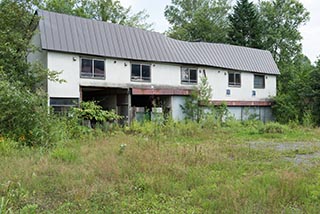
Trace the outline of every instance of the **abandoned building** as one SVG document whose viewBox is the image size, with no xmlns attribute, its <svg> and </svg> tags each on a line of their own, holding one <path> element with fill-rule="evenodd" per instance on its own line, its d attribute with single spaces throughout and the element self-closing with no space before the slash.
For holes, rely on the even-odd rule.
<svg viewBox="0 0 320 214">
<path fill-rule="evenodd" d="M 276 80 L 279 71 L 270 51 L 230 45 L 199 42 L 186 42 L 169 38 L 159 33 L 120 25 L 41 10 L 38 10 L 36 14 L 41 17 L 38 28 L 38 33 L 33 37 L 32 42 L 40 47 L 40 51 L 29 55 L 28 61 L 38 61 L 51 70 L 62 72 L 59 77 L 67 82 L 61 83 L 47 81 L 46 88 L 49 98 L 48 103 L 58 112 L 82 101 L 95 100 L 106 110 L 113 109 L 129 121 L 148 111 L 152 111 L 152 107 L 158 107 L 157 110 L 169 115 L 176 120 L 182 120 L 184 116 L 180 106 L 193 88 L 198 85 L 201 77 L 206 76 L 212 88 L 212 103 L 217 104 L 225 102 L 232 115 L 238 119 L 244 119 L 248 112 L 257 114 L 261 120 L 266 121 L 272 119 L 270 98 L 276 95 Z"/>
</svg>

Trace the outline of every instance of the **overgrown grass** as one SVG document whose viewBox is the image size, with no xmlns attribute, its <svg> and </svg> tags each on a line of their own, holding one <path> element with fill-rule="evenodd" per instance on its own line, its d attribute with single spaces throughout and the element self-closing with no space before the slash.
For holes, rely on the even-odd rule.
<svg viewBox="0 0 320 214">
<path fill-rule="evenodd" d="M 320 151 L 320 129 L 285 126 L 273 123 L 267 125 L 254 121 L 243 122 L 229 121 L 223 124 L 181 122 L 169 121 L 165 124 L 146 123 L 142 124 L 136 123 L 129 127 L 106 132 L 94 130 L 68 141 L 58 143 L 55 147 L 47 149 L 27 147 L 22 147 L 8 139 L 0 138 L 0 213 L 154 213 L 318 213 L 320 206 L 320 179 L 319 168 L 320 158 L 313 158 L 305 162 L 295 163 L 294 158 L 304 154 L 315 154 Z"/>
</svg>

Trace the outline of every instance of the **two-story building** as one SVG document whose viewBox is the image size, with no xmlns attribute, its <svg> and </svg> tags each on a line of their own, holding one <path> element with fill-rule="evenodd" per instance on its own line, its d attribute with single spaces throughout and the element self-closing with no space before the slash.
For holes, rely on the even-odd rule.
<svg viewBox="0 0 320 214">
<path fill-rule="evenodd" d="M 33 43 L 40 47 L 41 51 L 32 54 L 27 58 L 31 61 L 39 61 L 49 70 L 62 71 L 60 78 L 67 82 L 61 84 L 47 80 L 46 89 L 49 97 L 48 104 L 57 111 L 76 104 L 84 100 L 97 100 L 106 109 L 114 109 L 121 115 L 126 116 L 129 120 L 133 118 L 135 107 L 144 107 L 145 111 L 154 106 L 162 107 L 165 112 L 169 112 L 174 119 L 178 120 L 184 117 L 180 106 L 193 88 L 199 84 L 201 76 L 206 76 L 213 90 L 211 101 L 216 104 L 225 102 L 230 112 L 238 119 L 242 119 L 248 116 L 248 112 L 255 113 L 264 121 L 272 119 L 270 98 L 276 95 L 276 80 L 279 70 L 270 52 L 263 50 L 230 45 L 199 42 L 186 42 L 169 38 L 159 33 L 125 26 L 46 11 L 38 10 L 36 14 L 42 17 L 38 26 L 39 33 L 34 36 Z"/>
</svg>

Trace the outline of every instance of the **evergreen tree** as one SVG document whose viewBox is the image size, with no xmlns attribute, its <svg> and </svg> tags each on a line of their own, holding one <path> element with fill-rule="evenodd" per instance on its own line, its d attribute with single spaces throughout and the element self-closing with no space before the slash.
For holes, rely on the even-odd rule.
<svg viewBox="0 0 320 214">
<path fill-rule="evenodd" d="M 228 42 L 231 44 L 250 47 L 258 48 L 262 48 L 261 41 L 261 30 L 258 13 L 256 6 L 251 2 L 247 0 L 238 0 L 236 4 L 233 8 L 233 13 L 228 16 L 229 23 L 228 38 Z"/>
</svg>

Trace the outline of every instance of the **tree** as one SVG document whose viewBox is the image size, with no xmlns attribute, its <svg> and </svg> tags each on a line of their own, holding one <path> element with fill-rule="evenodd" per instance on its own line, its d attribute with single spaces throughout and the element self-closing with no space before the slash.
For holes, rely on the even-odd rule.
<svg viewBox="0 0 320 214">
<path fill-rule="evenodd" d="M 308 58 L 303 55 L 301 41 L 302 37 L 299 31 L 299 27 L 307 22 L 309 18 L 309 14 L 302 4 L 296 0 L 273 0 L 271 1 L 262 1 L 259 5 L 261 22 L 263 27 L 261 40 L 263 49 L 269 50 L 272 54 L 278 66 L 281 73 L 277 79 L 277 95 L 274 108 L 277 120 L 281 122 L 287 122 L 290 120 L 294 120 L 302 124 L 306 117 L 311 110 L 312 102 L 311 95 L 312 89 L 310 84 L 311 80 L 311 73 L 313 69 Z"/>
<path fill-rule="evenodd" d="M 50 134 L 54 124 L 51 119 L 51 115 L 48 115 L 47 96 L 41 89 L 42 88 L 40 83 L 45 81 L 48 76 L 54 79 L 56 78 L 55 72 L 50 72 L 37 64 L 32 65 L 26 61 L 27 55 L 36 48 L 30 42 L 38 22 L 38 17 L 33 15 L 33 5 L 27 0 L 2 0 L 0 3 L 0 98 L 0 134 L 15 140 L 20 141 L 29 145 L 40 144 L 45 145 L 56 140 L 51 138 Z"/>
<path fill-rule="evenodd" d="M 226 32 L 228 27 L 227 22 L 227 14 L 230 8 L 227 0 L 172 0 L 172 5 L 167 5 L 165 9 L 165 16 L 171 26 L 167 33 L 168 36 L 176 39 L 188 41 L 194 41 L 215 42 L 222 43 L 226 41 Z"/>
<path fill-rule="evenodd" d="M 32 13 L 30 13 L 31 8 L 31 4 L 27 3 L 23 1 L 3 0 L 0 4 L 0 64 L 3 68 L 3 72 L 1 72 L 0 80 L 4 80 L 4 78 L 12 83 L 17 81 L 26 84 L 24 85 L 32 86 L 32 83 L 29 82 L 32 77 L 30 74 L 30 66 L 25 59 L 28 53 L 33 49 L 29 42 L 33 34 L 35 27 L 37 23 L 37 17 L 34 17 Z"/>
<path fill-rule="evenodd" d="M 40 8 L 45 10 L 67 14 L 103 21 L 107 21 L 120 24 L 149 30 L 152 28 L 152 24 L 147 23 L 146 20 L 149 16 L 145 10 L 141 11 L 137 13 L 132 13 L 131 7 L 126 8 L 122 6 L 119 0 L 96 0 L 98 1 L 90 0 L 71 0 L 67 1 L 57 0 L 43 0 L 45 1 L 35 2 L 33 3 Z"/>
<path fill-rule="evenodd" d="M 287 76 L 286 88 L 285 92 L 281 91 L 275 98 L 275 104 L 273 107 L 274 113 L 276 117 L 279 122 L 286 123 L 290 121 L 294 121 L 302 123 L 304 122 L 307 113 L 312 113 L 313 100 L 312 95 L 313 90 L 312 87 L 312 79 L 313 79 L 311 75 L 314 69 L 310 61 L 307 57 L 303 55 L 299 55 L 295 61 L 290 66 L 290 76 Z"/>
<path fill-rule="evenodd" d="M 194 120 L 198 122 L 202 119 L 203 119 L 205 113 L 203 107 L 208 107 L 210 104 L 210 100 L 212 96 L 212 89 L 208 82 L 208 81 L 207 77 L 202 76 L 204 77 L 201 77 L 201 81 L 198 87 L 195 87 L 192 91 L 190 95 L 186 98 L 185 103 L 183 106 L 181 106 L 183 112 L 186 116 L 187 120 L 188 119 Z"/>
<path fill-rule="evenodd" d="M 228 36 L 228 42 L 231 44 L 249 47 L 258 48 L 262 48 L 261 41 L 261 28 L 260 21 L 257 9 L 255 5 L 247 0 L 238 0 L 236 4 L 233 8 L 233 13 L 228 16 L 229 25 Z"/>
<path fill-rule="evenodd" d="M 314 120 L 319 126 L 320 122 L 320 81 L 319 83 L 320 75 L 320 58 L 319 58 L 316 63 L 316 65 L 313 70 L 311 74 L 310 83 L 311 81 L 312 95 L 311 93 L 313 103 L 312 108 L 312 112 L 314 119 Z"/>
<path fill-rule="evenodd" d="M 299 1 L 295 0 L 275 0 L 271 1 L 262 1 L 259 6 L 260 6 L 260 15 L 263 28 L 262 38 L 263 48 L 270 51 L 281 69 L 283 68 L 282 65 L 290 64 L 297 57 L 302 53 L 301 42 L 302 37 L 299 31 L 299 27 L 305 23 L 309 20 L 309 13 Z"/>
</svg>

